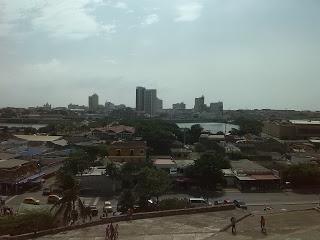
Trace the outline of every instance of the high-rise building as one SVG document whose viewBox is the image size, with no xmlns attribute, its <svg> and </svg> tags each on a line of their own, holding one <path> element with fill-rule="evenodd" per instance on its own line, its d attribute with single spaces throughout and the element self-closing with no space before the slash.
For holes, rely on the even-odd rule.
<svg viewBox="0 0 320 240">
<path fill-rule="evenodd" d="M 214 113 L 218 116 L 216 117 L 222 117 L 223 115 L 223 102 L 220 101 L 215 103 L 210 103 L 210 109 L 209 107 L 210 112 Z"/>
<path fill-rule="evenodd" d="M 204 111 L 206 107 L 204 101 L 204 96 L 202 96 L 198 98 L 195 98 L 195 102 L 194 109 L 195 112 L 200 112 Z"/>
<path fill-rule="evenodd" d="M 175 110 L 185 110 L 186 108 L 186 104 L 182 102 L 180 103 L 176 103 L 172 105 L 172 109 Z"/>
<path fill-rule="evenodd" d="M 149 114 L 150 116 L 154 116 L 157 110 L 157 93 L 156 89 L 145 89 L 144 96 L 144 109 L 145 113 Z"/>
<path fill-rule="evenodd" d="M 146 89 L 143 87 L 137 87 L 136 90 L 136 111 L 140 111 L 141 112 L 145 111 L 144 106 L 145 108 L 145 93 Z"/>
<path fill-rule="evenodd" d="M 160 113 L 163 109 L 163 100 L 158 98 L 156 100 L 156 113 Z"/>
<path fill-rule="evenodd" d="M 89 111 L 94 112 L 96 112 L 98 110 L 99 104 L 98 95 L 96 94 L 91 95 L 93 96 L 89 96 L 89 102 L 88 100 L 89 104 L 88 104 L 89 106 Z"/>
</svg>

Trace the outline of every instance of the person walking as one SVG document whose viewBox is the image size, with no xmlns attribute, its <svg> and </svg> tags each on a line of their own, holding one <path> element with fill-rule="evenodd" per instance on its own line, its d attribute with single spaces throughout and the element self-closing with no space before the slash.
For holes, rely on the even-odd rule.
<svg viewBox="0 0 320 240">
<path fill-rule="evenodd" d="M 265 224 L 266 222 L 264 216 L 261 216 L 260 221 L 261 232 L 265 233 L 266 231 Z"/>
<path fill-rule="evenodd" d="M 235 217 L 231 217 L 231 218 L 230 222 L 231 220 L 232 233 L 235 234 L 236 232 L 236 221 Z"/>
</svg>

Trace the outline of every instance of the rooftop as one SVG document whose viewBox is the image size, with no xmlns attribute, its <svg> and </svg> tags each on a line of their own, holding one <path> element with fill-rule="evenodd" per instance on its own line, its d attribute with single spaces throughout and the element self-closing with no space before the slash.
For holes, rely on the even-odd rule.
<svg viewBox="0 0 320 240">
<path fill-rule="evenodd" d="M 39 142 L 52 142 L 58 140 L 59 140 L 63 137 L 61 136 L 54 136 L 38 135 L 14 135 L 16 138 L 28 141 Z"/>
<path fill-rule="evenodd" d="M 320 121 L 310 120 L 289 120 L 290 123 L 300 125 L 320 125 Z"/>
<path fill-rule="evenodd" d="M 10 159 L 8 160 L 0 160 L 0 170 L 1 168 L 5 169 L 12 168 L 23 165 L 27 163 L 28 163 L 28 161 L 16 159 Z"/>
<path fill-rule="evenodd" d="M 272 171 L 254 162 L 247 159 L 240 159 L 242 160 L 238 160 L 230 161 L 231 166 L 233 171 L 237 172 L 238 173 L 254 174 L 255 173 L 264 174 L 262 173 L 266 174 L 271 172 Z"/>
</svg>

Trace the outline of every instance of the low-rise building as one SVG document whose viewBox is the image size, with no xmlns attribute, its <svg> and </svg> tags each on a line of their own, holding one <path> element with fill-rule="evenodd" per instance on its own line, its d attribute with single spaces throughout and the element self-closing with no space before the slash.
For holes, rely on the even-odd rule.
<svg viewBox="0 0 320 240">
<path fill-rule="evenodd" d="M 83 173 L 76 176 L 79 181 L 80 185 L 80 190 L 81 194 L 85 195 L 88 194 L 93 195 L 91 194 L 102 196 L 110 196 L 114 194 L 120 187 L 120 183 L 106 174 L 106 170 L 104 165 L 99 167 L 93 167 L 87 170 Z"/>
<path fill-rule="evenodd" d="M 135 128 L 130 126 L 120 125 L 116 124 L 112 124 L 104 127 L 92 129 L 92 135 L 93 135 L 101 139 L 110 140 L 108 139 L 115 140 L 121 139 L 126 140 L 130 140 L 132 139 L 134 134 L 135 134 Z"/>
<path fill-rule="evenodd" d="M 0 193 L 6 195 L 11 194 L 15 194 L 19 192 L 19 190 L 23 189 L 24 185 L 32 181 L 36 180 L 42 176 L 38 169 L 36 162 L 32 161 L 28 161 L 17 159 L 11 158 L 13 159 L 0 159 Z"/>
<path fill-rule="evenodd" d="M 111 143 L 108 149 L 108 158 L 110 161 L 119 162 L 144 162 L 146 159 L 146 155 L 147 145 L 145 141 L 125 141 L 119 140 L 121 141 L 116 141 Z"/>
<path fill-rule="evenodd" d="M 288 121 L 268 121 L 264 122 L 264 125 L 262 130 L 263 132 L 264 133 L 277 138 L 282 139 L 294 140 L 295 139 L 307 139 L 311 137 L 320 137 L 320 121 L 302 120 L 292 120 Z"/>
<path fill-rule="evenodd" d="M 252 161 L 245 159 L 231 161 L 231 170 L 234 175 L 235 184 L 241 191 L 250 192 L 263 192 L 276 190 L 280 188 L 280 178 L 275 171 L 266 168 Z M 230 173 L 229 171 L 228 177 L 230 177 Z"/>
</svg>

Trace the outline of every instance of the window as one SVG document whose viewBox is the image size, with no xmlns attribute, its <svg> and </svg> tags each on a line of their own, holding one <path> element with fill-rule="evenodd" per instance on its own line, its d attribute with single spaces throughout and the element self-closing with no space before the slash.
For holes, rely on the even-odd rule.
<svg viewBox="0 0 320 240">
<path fill-rule="evenodd" d="M 121 150 L 119 149 L 115 150 L 117 151 L 117 156 L 121 156 Z"/>
<path fill-rule="evenodd" d="M 130 149 L 130 156 L 133 156 L 134 154 L 134 149 Z"/>
</svg>

